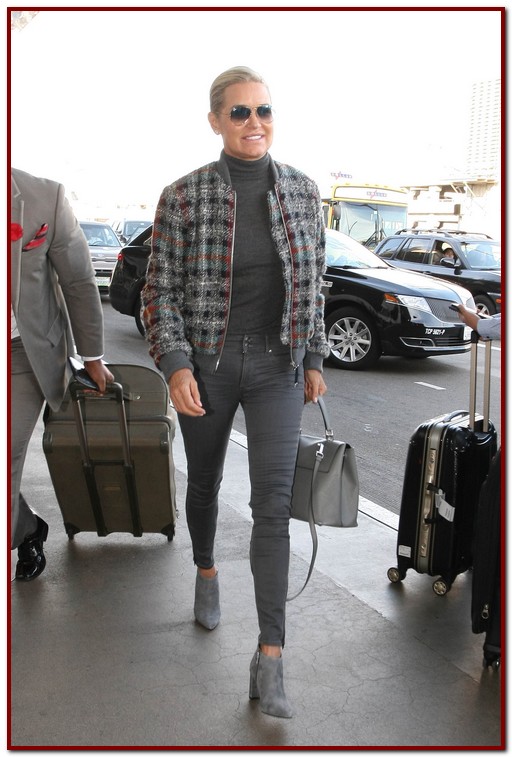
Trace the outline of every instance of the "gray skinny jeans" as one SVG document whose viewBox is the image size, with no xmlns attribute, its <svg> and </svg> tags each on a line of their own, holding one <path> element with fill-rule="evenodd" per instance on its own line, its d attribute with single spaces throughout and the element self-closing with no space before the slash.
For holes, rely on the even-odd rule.
<svg viewBox="0 0 512 757">
<path fill-rule="evenodd" d="M 194 356 L 195 374 L 206 415 L 198 418 L 178 414 L 188 463 L 188 483 L 186 501 L 187 522 L 192 542 L 194 561 L 201 568 L 211 568 L 214 564 L 214 547 L 218 510 L 218 495 L 223 475 L 225 457 L 235 414 L 239 405 L 243 408 L 246 425 L 253 525 L 250 548 L 250 563 L 254 581 L 256 605 L 260 627 L 259 644 L 283 646 L 285 638 L 285 609 L 288 586 L 290 502 L 304 399 L 304 375 L 302 365 L 298 371 L 291 366 L 289 347 L 281 345 L 278 337 L 271 338 L 259 335 L 231 338 L 225 343 L 219 366 L 215 369 L 218 356 Z"/>
</svg>

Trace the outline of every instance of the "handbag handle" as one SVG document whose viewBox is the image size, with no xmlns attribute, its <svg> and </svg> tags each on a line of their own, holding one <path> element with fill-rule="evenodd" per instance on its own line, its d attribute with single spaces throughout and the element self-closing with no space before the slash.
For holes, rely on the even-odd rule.
<svg viewBox="0 0 512 757">
<path fill-rule="evenodd" d="M 334 437 L 334 432 L 333 432 L 325 402 L 321 396 L 319 396 L 316 403 L 319 407 L 321 411 L 323 419 L 325 430 L 325 434 L 326 440 L 332 440 Z"/>
</svg>

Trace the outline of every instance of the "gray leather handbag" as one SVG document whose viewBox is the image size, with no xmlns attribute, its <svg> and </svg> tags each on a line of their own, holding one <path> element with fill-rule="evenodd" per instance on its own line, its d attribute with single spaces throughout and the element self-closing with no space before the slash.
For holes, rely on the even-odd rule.
<svg viewBox="0 0 512 757">
<path fill-rule="evenodd" d="M 309 523 L 313 542 L 313 552 L 307 578 L 301 590 L 290 599 L 294 598 L 303 591 L 311 575 L 316 557 L 318 541 L 315 525 L 348 528 L 357 526 L 359 495 L 359 481 L 354 449 L 348 443 L 335 440 L 323 397 L 318 397 L 318 405 L 322 413 L 325 429 L 325 437 L 316 437 L 304 434 L 300 434 L 291 504 L 291 517 Z"/>
</svg>

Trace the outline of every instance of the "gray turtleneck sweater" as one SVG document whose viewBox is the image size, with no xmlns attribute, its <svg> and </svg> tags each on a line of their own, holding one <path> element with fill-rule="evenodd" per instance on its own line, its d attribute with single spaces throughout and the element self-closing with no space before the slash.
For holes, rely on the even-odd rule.
<svg viewBox="0 0 512 757">
<path fill-rule="evenodd" d="M 228 336 L 237 336 L 247 334 L 279 335 L 284 301 L 284 290 L 282 265 L 271 236 L 267 193 L 273 186 L 268 154 L 259 160 L 246 162 L 225 154 L 232 186 L 236 193 L 236 213 L 232 296 L 230 316 L 228 327 Z"/>
</svg>

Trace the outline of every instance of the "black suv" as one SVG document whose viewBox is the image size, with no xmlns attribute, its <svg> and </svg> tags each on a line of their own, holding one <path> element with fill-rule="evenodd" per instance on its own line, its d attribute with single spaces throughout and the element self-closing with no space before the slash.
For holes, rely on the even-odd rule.
<svg viewBox="0 0 512 757">
<path fill-rule="evenodd" d="M 440 230 L 404 229 L 380 242 L 374 252 L 394 266 L 408 269 L 442 278 L 465 287 L 472 293 L 478 311 L 484 314 L 493 315 L 501 310 L 501 243 L 486 235 L 455 230 Z"/>
</svg>

